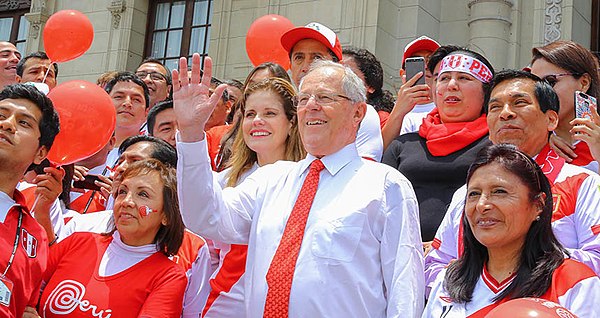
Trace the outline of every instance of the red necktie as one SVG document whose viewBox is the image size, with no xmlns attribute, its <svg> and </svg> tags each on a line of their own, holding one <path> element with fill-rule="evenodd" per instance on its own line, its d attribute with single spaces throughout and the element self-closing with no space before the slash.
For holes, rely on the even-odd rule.
<svg viewBox="0 0 600 318">
<path fill-rule="evenodd" d="M 286 224 L 281 240 L 268 271 L 266 277 L 268 289 L 264 313 L 264 317 L 273 318 L 277 317 L 286 318 L 289 316 L 289 301 L 292 283 L 295 267 L 303 237 L 309 212 L 311 208 L 319 183 L 320 171 L 324 169 L 323 164 L 318 158 L 311 163 L 309 172 L 303 184 L 295 204 Z"/>
</svg>

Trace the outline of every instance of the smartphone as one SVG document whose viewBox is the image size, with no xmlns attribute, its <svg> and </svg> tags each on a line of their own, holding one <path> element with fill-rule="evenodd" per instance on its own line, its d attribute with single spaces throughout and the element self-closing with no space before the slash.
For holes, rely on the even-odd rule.
<svg viewBox="0 0 600 318">
<path fill-rule="evenodd" d="M 420 77 L 414 85 L 420 85 L 425 84 L 425 61 L 423 57 L 412 57 L 405 60 L 405 72 L 407 81 L 414 77 L 418 72 L 423 72 L 422 76 Z"/>
<path fill-rule="evenodd" d="M 579 91 L 575 91 L 575 101 L 574 105 L 576 118 L 588 118 L 593 119 L 591 111 L 592 108 L 597 109 L 597 101 L 594 97 Z"/>
<path fill-rule="evenodd" d="M 101 188 L 95 184 L 95 181 L 100 181 L 100 178 L 96 175 L 86 175 L 83 181 L 74 181 L 73 184 L 73 188 L 84 189 L 86 189 L 100 191 Z"/>
<path fill-rule="evenodd" d="M 40 164 L 34 165 L 36 164 L 32 164 L 34 170 L 36 174 L 41 175 L 41 174 L 45 174 L 44 169 L 45 167 L 49 167 L 52 166 L 49 160 L 48 159 L 44 159 Z"/>
</svg>

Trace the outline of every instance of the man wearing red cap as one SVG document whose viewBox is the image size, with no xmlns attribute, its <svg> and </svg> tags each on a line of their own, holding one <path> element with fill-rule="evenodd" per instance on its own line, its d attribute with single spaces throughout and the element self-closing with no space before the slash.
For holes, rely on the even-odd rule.
<svg viewBox="0 0 600 318">
<path fill-rule="evenodd" d="M 399 90 L 396 105 L 389 117 L 383 130 L 384 140 L 384 148 L 387 147 L 386 142 L 392 140 L 401 134 L 418 131 L 420 125 L 423 119 L 435 106 L 432 99 L 433 97 L 434 79 L 430 71 L 425 66 L 425 73 L 421 76 L 425 76 L 425 84 L 418 85 L 414 85 L 420 76 L 405 79 L 403 84 Z M 439 43 L 432 39 L 426 36 L 422 36 L 407 44 L 405 48 L 402 60 L 402 68 L 400 72 L 401 77 L 405 75 L 405 60 L 412 57 L 424 57 L 426 66 L 430 55 L 440 47 Z"/>
<path fill-rule="evenodd" d="M 288 52 L 290 57 L 291 71 L 291 77 L 296 87 L 300 86 L 301 79 L 306 75 L 313 61 L 322 59 L 337 62 L 342 61 L 342 48 L 339 40 L 334 31 L 319 23 L 312 22 L 303 27 L 296 27 L 283 34 L 281 38 L 281 44 Z M 373 107 L 369 105 L 367 111 L 359 129 L 356 139 L 356 144 L 360 155 L 365 158 L 380 162 L 383 152 L 383 141 L 377 112 Z"/>
</svg>

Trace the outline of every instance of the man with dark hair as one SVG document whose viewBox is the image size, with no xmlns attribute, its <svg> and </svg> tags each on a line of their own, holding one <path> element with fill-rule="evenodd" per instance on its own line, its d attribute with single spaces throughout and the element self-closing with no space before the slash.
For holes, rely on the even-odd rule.
<svg viewBox="0 0 600 318">
<path fill-rule="evenodd" d="M 243 93 L 243 86 L 244 84 L 238 80 L 234 79 L 229 79 L 222 82 L 227 85 L 227 91 L 232 104 L 235 104 L 241 97 Z M 233 117 L 228 115 L 228 122 L 232 122 L 229 119 Z"/>
<path fill-rule="evenodd" d="M 128 72 L 119 72 L 114 78 L 107 83 L 105 89 L 111 98 L 116 111 L 116 120 L 115 135 L 116 139 L 115 148 L 110 153 L 107 160 L 107 166 L 113 166 L 117 158 L 117 154 L 116 150 L 126 138 L 140 134 L 141 129 L 145 123 L 149 105 L 149 91 L 147 86 L 139 77 L 132 73 Z"/>
<path fill-rule="evenodd" d="M 383 79 L 384 73 L 381 64 L 375 56 L 369 51 L 365 49 L 361 49 L 354 47 L 348 47 L 343 49 L 343 57 L 342 64 L 351 68 L 353 72 L 359 76 L 364 83 L 367 90 L 367 103 L 375 108 L 380 118 L 380 126 L 383 128 L 394 106 L 394 96 L 388 91 L 383 89 Z"/>
<path fill-rule="evenodd" d="M 226 124 L 226 120 L 232 107 L 233 102 L 230 99 L 229 94 L 227 90 L 225 90 L 222 95 L 212 113 L 209 120 L 205 126 L 205 130 L 207 131 L 214 127 L 220 126 Z M 224 82 L 214 77 L 211 80 L 211 85 L 208 93 L 212 94 L 217 86 L 224 83 Z"/>
<path fill-rule="evenodd" d="M 600 214 L 596 212 L 600 204 L 600 176 L 586 169 L 567 163 L 550 148 L 548 142 L 550 134 L 557 127 L 559 104 L 558 97 L 550 85 L 533 74 L 524 71 L 506 70 L 496 74 L 492 82 L 492 88 L 486 109 L 490 140 L 495 144 L 507 143 L 514 145 L 536 161 L 552 185 L 554 204 L 552 227 L 558 240 L 569 252 L 572 259 L 585 263 L 598 274 L 600 274 Z M 466 187 L 462 186 L 454 195 L 447 212 L 437 232 L 430 251 L 426 257 L 426 281 L 429 288 L 443 268 L 462 254 L 462 234 L 460 230 L 466 196 Z M 498 221 L 488 226 L 502 226 L 502 222 Z"/>
<path fill-rule="evenodd" d="M 175 135 L 177 128 L 177 123 L 173 108 L 173 103 L 170 99 L 159 103 L 152 107 L 148 114 L 147 119 L 148 131 L 150 136 L 154 136 L 167 142 L 174 147 L 176 146 Z"/>
<path fill-rule="evenodd" d="M 152 58 L 147 58 L 139 65 L 135 73 L 136 75 L 146 83 L 149 91 L 149 107 L 152 107 L 159 102 L 169 99 L 171 94 L 172 81 L 169 69 L 159 60 Z"/>
<path fill-rule="evenodd" d="M 342 59 L 342 48 L 336 33 L 327 27 L 317 22 L 311 22 L 305 26 L 292 29 L 281 36 L 281 45 L 289 52 L 291 76 L 293 83 L 298 87 L 302 78 L 306 75 L 312 62 L 319 59 L 323 59 L 338 62 Z"/>
<path fill-rule="evenodd" d="M 16 67 L 18 63 L 21 58 L 21 54 L 13 43 L 5 41 L 0 41 L 0 90 L 2 90 L 5 86 L 16 83 Z"/>
<path fill-rule="evenodd" d="M 45 52 L 39 51 L 28 55 L 19 61 L 16 70 L 16 81 L 20 83 L 32 82 L 37 83 L 44 83 L 48 85 L 50 91 L 52 89 L 57 86 L 58 67 L 57 63 L 51 63 L 50 59 Z"/>
<path fill-rule="evenodd" d="M 36 306 L 43 274 L 46 267 L 49 240 L 44 230 L 27 209 L 25 199 L 16 187 L 26 171 L 31 164 L 39 164 L 47 155 L 59 130 L 59 120 L 51 101 L 34 87 L 27 85 L 16 84 L 7 86 L 0 93 L 0 237 L 0 251 L 4 251 L 0 257 L 0 267 L 4 271 L 0 278 L 0 317 L 22 317 L 26 306 Z M 40 197 L 40 201 L 46 200 Z"/>
</svg>

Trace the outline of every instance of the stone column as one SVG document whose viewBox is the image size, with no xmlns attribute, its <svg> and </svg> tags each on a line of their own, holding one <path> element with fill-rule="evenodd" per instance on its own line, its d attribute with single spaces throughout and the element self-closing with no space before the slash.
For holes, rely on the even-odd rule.
<svg viewBox="0 0 600 318">
<path fill-rule="evenodd" d="M 469 42 L 469 47 L 481 53 L 498 69 L 506 67 L 508 63 L 509 48 L 511 27 L 512 26 L 511 13 L 514 4 L 512 0 L 471 0 L 468 4 L 470 11 L 470 19 L 468 23 L 470 33 Z"/>
</svg>

